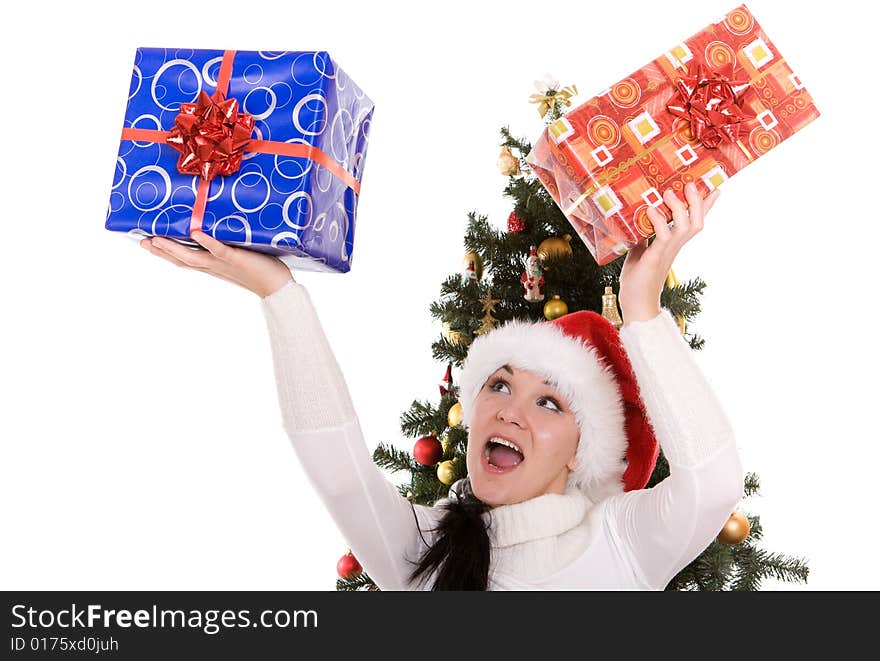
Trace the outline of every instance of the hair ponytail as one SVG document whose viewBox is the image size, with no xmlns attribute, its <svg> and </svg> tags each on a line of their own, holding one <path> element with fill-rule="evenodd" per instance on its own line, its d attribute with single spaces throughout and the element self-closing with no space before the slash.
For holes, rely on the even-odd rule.
<svg viewBox="0 0 880 661">
<path fill-rule="evenodd" d="M 466 477 L 461 484 L 453 485 L 449 493 L 449 499 L 440 506 L 446 510 L 435 530 L 438 534 L 434 543 L 423 554 L 410 576 L 410 580 L 424 582 L 433 574 L 437 576 L 431 589 L 435 591 L 448 590 L 487 590 L 490 558 L 490 542 L 483 516 L 490 508 L 475 496 L 470 488 L 470 482 Z"/>
</svg>

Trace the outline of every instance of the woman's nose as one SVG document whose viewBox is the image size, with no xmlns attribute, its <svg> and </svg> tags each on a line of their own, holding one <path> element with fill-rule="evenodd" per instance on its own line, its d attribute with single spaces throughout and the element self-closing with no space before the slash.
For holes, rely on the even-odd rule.
<svg viewBox="0 0 880 661">
<path fill-rule="evenodd" d="M 509 406 L 499 409 L 497 415 L 497 419 L 501 421 L 513 423 L 520 427 L 524 426 L 520 414 L 516 408 Z"/>
</svg>

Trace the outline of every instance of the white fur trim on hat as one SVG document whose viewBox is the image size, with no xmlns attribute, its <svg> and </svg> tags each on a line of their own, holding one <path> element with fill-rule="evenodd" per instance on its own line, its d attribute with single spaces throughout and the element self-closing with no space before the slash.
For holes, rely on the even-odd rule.
<svg viewBox="0 0 880 661">
<path fill-rule="evenodd" d="M 626 467 L 625 457 L 627 446 L 622 398 L 612 369 L 600 359 L 596 349 L 565 333 L 557 326 L 542 322 L 512 320 L 476 338 L 470 348 L 458 380 L 459 396 L 463 414 L 463 424 L 469 427 L 472 419 L 474 403 L 487 378 L 504 364 L 536 373 L 549 380 L 568 401 L 579 427 L 580 437 L 576 455 L 578 465 L 569 475 L 569 485 L 579 488 L 593 503 L 623 491 L 622 477 Z"/>
</svg>

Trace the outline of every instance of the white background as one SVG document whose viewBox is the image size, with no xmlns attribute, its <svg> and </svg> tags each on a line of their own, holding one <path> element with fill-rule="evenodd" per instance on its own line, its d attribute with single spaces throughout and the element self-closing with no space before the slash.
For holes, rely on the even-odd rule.
<svg viewBox="0 0 880 661">
<path fill-rule="evenodd" d="M 0 473 L 0 586 L 9 589 L 334 589 L 336 561 L 348 547 L 305 479 L 281 426 L 265 324 L 257 296 L 200 273 L 175 268 L 103 226 L 136 46 L 328 51 L 376 103 L 355 241 L 353 270 L 347 275 L 297 273 L 309 289 L 346 377 L 370 447 L 381 441 L 412 447 L 399 431 L 399 417 L 415 397 L 436 401 L 445 366 L 432 360 L 429 347 L 442 328 L 427 313 L 444 277 L 460 268 L 467 211 L 486 213 L 501 228 L 510 210 L 495 163 L 501 125 L 534 140 L 544 126 L 528 97 L 546 72 L 579 89 L 581 103 L 735 7 L 735 0 L 516 3 L 218 2 L 16 5 L 16 19 L 3 22 L 2 274 L 2 457 Z M 763 494 L 742 504 L 763 519 L 766 549 L 807 559 L 812 570 L 807 589 L 880 589 L 875 477 L 880 458 L 876 420 L 876 236 L 877 93 L 873 87 L 875 26 L 853 4 L 752 1 L 747 5 L 811 92 L 822 117 L 730 181 L 700 235 L 684 248 L 674 267 L 680 281 L 699 276 L 709 282 L 694 329 L 708 340 L 699 360 L 734 422 L 745 469 L 760 474 Z M 797 587 L 766 580 L 764 589 Z"/>
</svg>

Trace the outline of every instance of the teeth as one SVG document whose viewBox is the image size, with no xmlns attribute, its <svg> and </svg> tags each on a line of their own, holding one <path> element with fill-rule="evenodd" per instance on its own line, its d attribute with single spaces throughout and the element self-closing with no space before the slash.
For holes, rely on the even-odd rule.
<svg viewBox="0 0 880 661">
<path fill-rule="evenodd" d="M 513 449 L 523 455 L 523 453 L 519 447 L 513 443 L 505 439 L 500 438 L 496 437 L 492 437 L 488 441 L 503 445 L 504 445 Z"/>
</svg>

